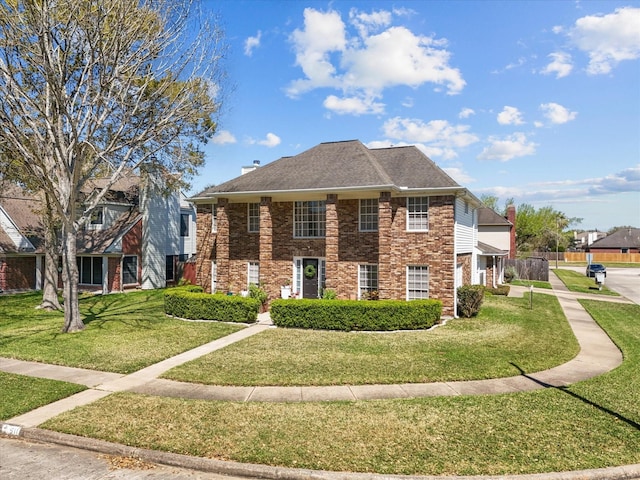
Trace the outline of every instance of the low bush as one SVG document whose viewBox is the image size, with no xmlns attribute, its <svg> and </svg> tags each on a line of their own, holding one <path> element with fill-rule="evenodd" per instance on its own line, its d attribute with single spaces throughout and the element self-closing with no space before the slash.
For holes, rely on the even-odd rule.
<svg viewBox="0 0 640 480">
<path fill-rule="evenodd" d="M 442 302 L 438 300 L 417 300 L 408 302 L 396 300 L 382 300 L 374 302 L 349 300 L 338 300 L 326 301 L 303 299 L 297 300 L 274 300 L 271 304 L 270 312 L 273 323 L 279 327 L 350 331 L 383 331 L 421 329 L 429 328 L 440 321 L 442 308 Z"/>
<path fill-rule="evenodd" d="M 164 310 L 166 314 L 182 318 L 198 320 L 211 320 L 244 323 L 253 323 L 257 321 L 257 317 L 260 306 L 260 302 L 256 299 L 237 296 L 230 296 L 219 294 L 213 294 L 202 293 L 202 287 L 192 290 L 193 286 L 169 289 L 164 294 Z"/>
<path fill-rule="evenodd" d="M 499 285 L 499 286 L 492 288 L 488 288 L 490 287 L 485 288 L 485 292 L 486 294 L 497 295 L 508 296 L 510 291 L 510 286 L 508 285 Z"/>
<path fill-rule="evenodd" d="M 481 285 L 465 285 L 457 288 L 458 311 L 458 315 L 462 317 L 469 318 L 477 315 L 484 300 L 484 293 L 485 287 Z"/>
</svg>

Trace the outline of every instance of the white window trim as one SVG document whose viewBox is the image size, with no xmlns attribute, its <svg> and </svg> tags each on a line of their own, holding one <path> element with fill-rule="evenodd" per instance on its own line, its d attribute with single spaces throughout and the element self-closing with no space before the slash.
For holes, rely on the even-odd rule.
<svg viewBox="0 0 640 480">
<path fill-rule="evenodd" d="M 421 196 L 417 197 L 407 197 L 406 202 L 406 230 L 412 232 L 425 232 L 429 231 L 430 211 L 429 213 L 430 207 L 430 201 L 428 196 Z M 427 228 L 410 228 L 410 217 L 409 200 L 413 198 L 425 198 L 427 201 L 427 212 L 426 210 L 427 218 Z"/>
<path fill-rule="evenodd" d="M 358 222 L 359 226 L 359 231 L 364 232 L 377 232 L 379 229 L 379 217 L 378 210 L 376 210 L 376 222 L 377 226 L 375 229 L 371 229 L 363 228 L 362 219 L 363 221 L 362 208 L 362 201 L 375 201 L 377 206 L 379 207 L 379 201 L 376 197 L 371 199 L 359 199 L 359 218 Z"/>
<path fill-rule="evenodd" d="M 326 238 L 326 200 L 303 200 L 301 201 L 293 201 L 293 238 L 300 239 L 315 239 Z M 324 214 L 324 234 L 322 235 L 313 236 L 297 235 L 296 232 L 297 221 L 296 218 L 296 208 L 297 204 L 302 204 L 309 203 L 314 202 L 322 203 L 325 207 Z"/>
<path fill-rule="evenodd" d="M 254 203 L 248 203 L 247 206 L 247 229 L 248 233 L 259 233 L 260 229 L 260 203 L 252 202 Z M 253 205 L 257 205 L 258 207 L 257 224 L 257 229 L 252 230 L 251 227 L 251 221 L 252 217 L 251 212 L 251 206 Z"/>
<path fill-rule="evenodd" d="M 249 261 L 247 264 L 247 290 L 249 287 L 249 285 L 254 284 L 257 286 L 261 285 L 260 284 L 260 266 L 259 262 L 255 261 Z M 257 282 L 252 282 L 252 273 L 256 274 L 257 276 Z M 252 268 L 254 268 L 257 270 L 254 272 L 252 272 Z"/>
<path fill-rule="evenodd" d="M 217 230 L 217 204 L 215 203 L 213 204 L 212 204 L 211 225 L 211 232 L 216 234 Z"/>
<path fill-rule="evenodd" d="M 211 294 L 215 294 L 217 290 L 217 263 L 214 259 L 214 261 L 212 261 L 211 270 Z"/>
<path fill-rule="evenodd" d="M 376 267 L 377 271 L 376 272 L 376 277 L 377 283 L 374 290 L 379 290 L 379 268 L 378 264 L 364 263 L 358 265 L 358 299 L 362 298 L 363 285 L 362 284 L 362 272 L 361 267 L 366 266 L 371 266 Z M 365 287 L 368 288 L 370 287 Z"/>
<path fill-rule="evenodd" d="M 137 255 L 124 255 L 122 259 L 122 285 L 135 285 L 139 283 L 138 266 L 139 260 Z M 136 279 L 135 282 L 131 282 L 125 283 L 124 278 L 125 273 L 124 268 L 124 259 L 127 258 L 135 258 L 136 260 L 135 271 L 135 275 Z M 174 271 L 174 275 L 175 277 L 175 273 Z M 175 269 L 175 264 L 174 267 Z"/>
<path fill-rule="evenodd" d="M 409 277 L 410 268 L 427 268 L 427 291 L 426 289 L 427 296 L 419 299 L 425 299 L 430 298 L 430 278 L 431 274 L 430 269 L 428 265 L 406 265 L 406 293 L 405 297 L 407 301 L 411 300 L 415 300 L 419 298 L 410 298 Z"/>
</svg>

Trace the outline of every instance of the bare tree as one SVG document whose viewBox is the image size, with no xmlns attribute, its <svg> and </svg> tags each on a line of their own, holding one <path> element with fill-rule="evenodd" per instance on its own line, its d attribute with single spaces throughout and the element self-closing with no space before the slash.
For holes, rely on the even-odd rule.
<svg viewBox="0 0 640 480">
<path fill-rule="evenodd" d="M 190 0 L 0 0 L 0 147 L 16 152 L 27 175 L 36 179 L 60 221 L 65 332 L 84 329 L 78 305 L 78 274 L 76 262 L 76 236 L 110 187 L 129 170 L 142 169 L 150 174 L 163 175 L 169 186 L 183 185 L 204 161 L 200 147 L 215 131 L 213 117 L 220 107 L 214 97 L 222 86 L 223 74 L 221 67 L 223 48 L 221 32 Z M 80 206 L 78 194 L 88 181 L 98 174 L 110 179 Z M 180 171 L 181 176 L 167 174 Z"/>
</svg>

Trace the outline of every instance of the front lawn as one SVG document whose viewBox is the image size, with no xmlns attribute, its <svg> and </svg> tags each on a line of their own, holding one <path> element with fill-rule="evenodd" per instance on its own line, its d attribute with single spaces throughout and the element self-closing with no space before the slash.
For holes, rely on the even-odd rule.
<svg viewBox="0 0 640 480">
<path fill-rule="evenodd" d="M 66 397 L 87 389 L 84 386 L 60 381 L 36 378 L 20 375 L 2 372 L 0 371 L 0 413 L 0 420 L 5 420 Z"/>
<path fill-rule="evenodd" d="M 563 269 L 554 269 L 553 271 L 560 279 L 570 291 L 580 293 L 597 294 L 613 296 L 619 296 L 619 294 L 606 287 L 606 279 L 601 291 L 599 290 L 594 278 L 571 270 Z"/>
<path fill-rule="evenodd" d="M 41 295 L 37 292 L 0 297 L 0 356 L 18 359 L 120 373 L 130 373 L 190 349 L 227 335 L 244 327 L 216 322 L 187 322 L 167 317 L 163 311 L 163 290 L 150 290 L 119 294 L 84 296 L 79 303 L 86 327 L 83 331 L 70 334 L 60 333 L 64 322 L 62 312 L 48 312 L 34 309 L 40 303 Z"/>
<path fill-rule="evenodd" d="M 640 463 L 640 381 L 640 306 L 589 301 L 583 303 L 624 353 L 624 363 L 610 373 L 566 388 L 552 388 L 530 392 L 500 395 L 429 398 L 422 399 L 310 403 L 244 403 L 173 399 L 124 393 L 111 396 L 58 417 L 44 424 L 44 428 L 146 448 L 241 462 L 324 470 L 414 475 L 497 475 L 578 470 Z M 504 304 L 501 309 L 492 304 L 482 310 L 493 308 L 508 312 L 523 307 Z M 478 331 L 459 332 L 462 344 Z M 518 365 L 530 373 L 532 368 Z"/>
<path fill-rule="evenodd" d="M 468 319 L 456 319 L 431 331 L 406 331 L 386 333 L 358 332 L 334 332 L 286 329 L 269 330 L 175 368 L 164 374 L 163 378 L 199 383 L 225 385 L 321 385 L 419 383 L 427 382 L 493 378 L 520 374 L 515 364 L 530 372 L 543 370 L 566 362 L 578 353 L 579 347 L 556 298 L 550 295 L 534 294 L 533 310 L 529 309 L 528 295 L 519 299 L 500 296 L 487 296 L 479 317 Z"/>
</svg>

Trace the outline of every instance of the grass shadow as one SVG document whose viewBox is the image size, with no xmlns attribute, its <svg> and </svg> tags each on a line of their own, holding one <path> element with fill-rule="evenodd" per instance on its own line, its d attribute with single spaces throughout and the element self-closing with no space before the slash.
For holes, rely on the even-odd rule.
<svg viewBox="0 0 640 480">
<path fill-rule="evenodd" d="M 509 363 L 518 370 L 522 376 L 546 388 L 551 388 L 566 394 L 615 418 L 627 424 L 640 432 L 640 424 L 608 408 L 598 404 L 570 390 L 565 386 L 557 386 L 546 383 L 527 374 L 523 369 L 513 362 Z"/>
</svg>

